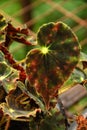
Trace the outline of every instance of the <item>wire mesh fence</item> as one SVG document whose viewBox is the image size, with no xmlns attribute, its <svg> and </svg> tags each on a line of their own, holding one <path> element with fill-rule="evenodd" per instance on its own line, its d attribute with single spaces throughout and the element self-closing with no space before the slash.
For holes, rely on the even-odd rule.
<svg viewBox="0 0 87 130">
<path fill-rule="evenodd" d="M 73 30 L 76 34 L 79 40 L 82 45 L 86 45 L 87 41 L 87 4 L 85 0 L 50 0 L 29 0 L 26 2 L 23 0 L 16 0 L 10 1 L 12 0 L 7 0 L 5 1 L 1 0 L 0 3 L 0 10 L 3 10 L 6 14 L 7 15 L 13 19 L 14 19 L 20 23 L 27 24 L 27 26 L 35 32 L 38 30 L 38 29 L 43 23 L 52 22 L 62 21 L 69 25 Z"/>
</svg>

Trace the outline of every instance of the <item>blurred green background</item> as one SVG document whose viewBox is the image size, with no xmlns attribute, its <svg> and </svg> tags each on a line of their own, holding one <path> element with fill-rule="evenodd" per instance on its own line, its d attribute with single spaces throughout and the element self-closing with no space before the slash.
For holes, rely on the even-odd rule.
<svg viewBox="0 0 87 130">
<path fill-rule="evenodd" d="M 11 20 L 15 27 L 21 26 L 22 27 L 26 25 L 27 25 L 29 29 L 33 31 L 32 35 L 35 36 L 40 26 L 45 23 L 52 22 L 62 21 L 70 26 L 77 36 L 82 47 L 82 51 L 86 53 L 87 55 L 87 0 L 0 0 L 0 11 L 7 19 L 7 21 Z M 11 54 L 12 53 L 16 60 L 21 60 L 26 57 L 27 52 L 32 48 L 20 44 L 15 42 L 11 45 L 10 50 Z M 73 112 L 73 109 L 79 110 L 79 111 L 86 107 L 85 103 L 87 102 L 87 97 L 85 97 L 81 99 L 78 101 L 76 105 L 75 105 L 70 108 Z M 77 107 L 77 104 L 78 104 L 79 107 Z"/>
</svg>

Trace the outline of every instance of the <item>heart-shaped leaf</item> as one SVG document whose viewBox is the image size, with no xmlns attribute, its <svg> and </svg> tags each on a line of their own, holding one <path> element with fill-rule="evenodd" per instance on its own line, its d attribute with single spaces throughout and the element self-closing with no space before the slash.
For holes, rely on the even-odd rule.
<svg viewBox="0 0 87 130">
<path fill-rule="evenodd" d="M 38 47 L 30 51 L 27 56 L 26 61 L 26 73 L 27 71 L 29 81 L 32 86 L 36 88 L 37 91 L 43 98 L 47 107 L 49 107 L 49 103 L 50 99 L 54 99 L 55 95 L 56 97 L 58 93 L 58 90 L 64 83 L 68 78 L 77 64 L 79 59 L 80 47 L 76 36 L 69 27 L 65 24 L 61 22 L 56 22 L 58 23 L 51 23 L 43 25 L 39 30 L 37 35 L 37 39 Z"/>
</svg>

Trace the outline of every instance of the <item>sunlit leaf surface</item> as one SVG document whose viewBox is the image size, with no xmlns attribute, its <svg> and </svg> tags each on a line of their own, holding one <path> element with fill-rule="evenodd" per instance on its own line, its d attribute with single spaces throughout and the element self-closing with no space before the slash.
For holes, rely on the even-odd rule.
<svg viewBox="0 0 87 130">
<path fill-rule="evenodd" d="M 71 75 L 71 78 L 72 82 L 80 83 L 86 79 L 86 73 L 85 75 L 84 71 L 80 70 L 82 69 L 76 68 Z"/>
<path fill-rule="evenodd" d="M 65 24 L 61 22 L 56 22 L 58 23 L 51 23 L 43 25 L 38 32 L 37 37 L 37 41 L 38 45 L 37 49 L 34 49 L 29 52 L 26 59 L 26 69 L 28 76 L 29 81 L 31 85 L 35 87 L 38 93 L 40 93 L 44 100 L 47 106 L 49 106 L 49 100 L 56 96 L 57 96 L 58 90 L 64 83 L 68 78 L 78 62 L 79 58 L 80 48 L 78 41 L 75 35 L 69 27 Z"/>
<path fill-rule="evenodd" d="M 0 62 L 0 80 L 2 80 L 6 77 L 11 73 L 11 70 L 10 65 L 9 67 L 6 63 Z"/>
<path fill-rule="evenodd" d="M 66 91 L 72 87 L 77 84 L 79 84 L 86 80 L 87 77 L 85 73 L 84 74 L 84 70 L 83 72 L 80 68 L 75 68 L 68 80 L 64 83 L 62 87 L 59 91 L 59 93 L 62 93 Z"/>
<path fill-rule="evenodd" d="M 11 72 L 12 70 L 10 66 L 6 63 L 4 55 L 0 50 L 0 80 L 2 80 L 6 78 Z"/>
<path fill-rule="evenodd" d="M 8 74 L 8 78 L 7 76 L 4 80 L 3 78 L 2 84 L 4 89 L 5 89 L 6 93 L 8 93 L 12 90 L 16 88 L 16 81 L 18 77 L 18 72 L 14 70 L 14 71 L 11 72 L 9 76 Z"/>
<path fill-rule="evenodd" d="M 82 52 L 80 52 L 80 61 L 87 61 L 87 54 L 86 54 Z"/>
<path fill-rule="evenodd" d="M 15 85 L 16 87 L 15 83 L 19 75 L 19 72 L 15 69 L 10 66 L 9 62 L 5 59 L 5 55 L 0 51 L 0 80 L 1 84 L 5 90 L 6 93 L 9 93 L 11 91 L 9 90 L 15 89 Z"/>
<path fill-rule="evenodd" d="M 4 103 L 0 105 L 0 106 L 3 110 L 4 114 L 9 115 L 11 118 L 17 120 L 15 119 L 20 118 L 19 120 L 21 120 L 20 116 L 21 117 L 25 117 L 24 118 L 23 122 L 24 120 L 25 122 L 27 117 L 29 122 L 29 117 L 32 117 L 30 116 L 35 117 L 36 115 L 36 113 L 41 113 L 41 109 L 39 109 L 39 108 L 32 111 L 27 111 L 16 109 L 18 110 L 10 108 L 6 103 Z"/>
</svg>

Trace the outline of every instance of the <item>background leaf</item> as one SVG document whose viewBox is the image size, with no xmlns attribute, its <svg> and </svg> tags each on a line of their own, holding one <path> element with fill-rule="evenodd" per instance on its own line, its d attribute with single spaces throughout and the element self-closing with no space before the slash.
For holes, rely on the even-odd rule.
<svg viewBox="0 0 87 130">
<path fill-rule="evenodd" d="M 18 86 L 16 89 L 10 91 L 10 92 L 6 97 L 6 103 L 4 103 L 0 104 L 0 109 L 1 107 L 4 113 L 5 114 L 10 116 L 12 120 L 13 119 L 16 119 L 14 120 L 18 119 L 20 120 L 24 119 L 25 122 L 27 117 L 28 121 L 31 119 L 32 116 L 33 118 L 36 117 L 37 113 L 40 114 L 41 114 L 41 108 L 40 110 L 39 106 L 36 101 L 35 101 L 25 93 L 23 92 L 22 91 Z"/>
</svg>

